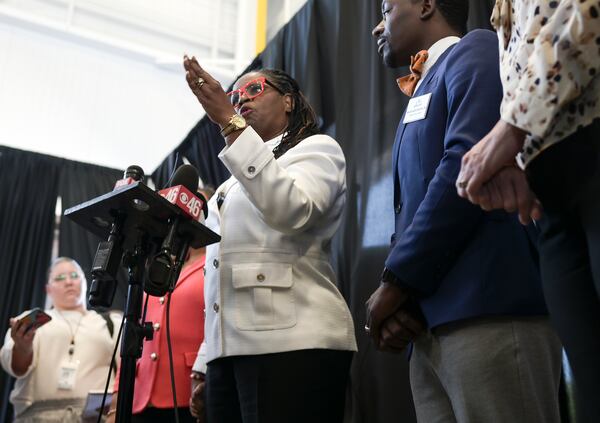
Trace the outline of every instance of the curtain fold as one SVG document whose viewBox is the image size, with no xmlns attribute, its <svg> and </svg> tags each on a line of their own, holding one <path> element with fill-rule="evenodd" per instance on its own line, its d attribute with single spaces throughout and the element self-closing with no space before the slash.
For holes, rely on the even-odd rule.
<svg viewBox="0 0 600 423">
<path fill-rule="evenodd" d="M 9 319 L 27 309 L 44 306 L 46 275 L 51 256 L 53 235 L 55 224 L 55 212 L 57 196 L 57 184 L 59 177 L 59 167 L 55 163 L 56 158 L 22 151 L 0 146 L 0 179 L 3 187 L 0 191 L 0 288 L 2 294 L 0 298 L 0 331 L 3 343 Z M 10 421 L 12 410 L 8 400 L 13 381 L 5 372 L 0 371 L 0 421 Z"/>
<path fill-rule="evenodd" d="M 91 282 L 90 271 L 98 244 L 104 240 L 91 233 L 64 216 L 64 210 L 111 191 L 116 181 L 122 178 L 123 171 L 74 161 L 65 160 L 60 170 L 60 177 L 58 181 L 58 193 L 62 201 L 62 214 L 59 227 L 59 243 L 58 256 L 66 256 L 75 259 L 81 266 L 86 276 L 89 290 Z M 127 292 L 127 281 L 125 271 L 121 270 L 117 278 L 119 282 L 112 309 L 123 309 Z"/>
</svg>

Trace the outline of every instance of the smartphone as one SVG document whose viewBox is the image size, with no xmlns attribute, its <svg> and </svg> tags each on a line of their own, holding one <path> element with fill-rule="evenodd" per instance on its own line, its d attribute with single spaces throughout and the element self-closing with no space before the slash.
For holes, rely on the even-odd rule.
<svg viewBox="0 0 600 423">
<path fill-rule="evenodd" d="M 52 317 L 39 308 L 34 308 L 26 315 L 19 320 L 27 325 L 26 332 L 32 328 L 38 328 L 49 322 L 52 318 Z"/>
</svg>

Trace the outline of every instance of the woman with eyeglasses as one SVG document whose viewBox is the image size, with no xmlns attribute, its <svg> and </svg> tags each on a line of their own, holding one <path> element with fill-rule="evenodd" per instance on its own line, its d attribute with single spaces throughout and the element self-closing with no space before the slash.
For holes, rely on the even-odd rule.
<svg viewBox="0 0 600 423">
<path fill-rule="evenodd" d="M 28 311 L 10 320 L 10 326 L 0 353 L 0 359 L 3 369 L 17 380 L 9 398 L 14 407 L 16 423 L 61 423 L 80 422 L 82 409 L 89 391 L 103 389 L 109 372 L 110 364 L 120 322 L 119 316 L 104 317 L 93 311 L 87 311 L 85 301 L 86 279 L 78 263 L 71 258 L 61 257 L 53 262 L 49 270 L 46 290 L 53 307 L 45 312 L 52 319 L 30 319 Z"/>
<path fill-rule="evenodd" d="M 196 378 L 206 371 L 206 379 L 194 391 L 191 404 L 193 414 L 211 423 L 296 423 L 343 422 L 346 386 L 352 354 L 356 347 L 353 322 L 346 303 L 336 287 L 335 275 L 329 262 L 331 240 L 339 225 L 346 197 L 345 160 L 341 148 L 330 136 L 320 135 L 315 114 L 293 78 L 280 70 L 264 69 L 245 74 L 236 81 L 233 92 L 226 94 L 216 80 L 200 67 L 196 59 L 185 56 L 184 60 L 187 82 L 211 120 L 220 126 L 226 145 L 218 156 L 233 176 L 219 187 L 209 205 L 208 227 L 222 236 L 220 243 L 208 246 L 205 282 L 205 339 L 194 367 Z"/>
</svg>

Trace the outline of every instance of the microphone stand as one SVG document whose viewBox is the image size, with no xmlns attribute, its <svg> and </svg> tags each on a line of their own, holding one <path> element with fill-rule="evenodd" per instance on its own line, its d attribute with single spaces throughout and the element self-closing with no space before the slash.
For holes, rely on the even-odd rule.
<svg viewBox="0 0 600 423">
<path fill-rule="evenodd" d="M 141 182 L 136 182 L 71 208 L 65 211 L 66 216 L 89 231 L 113 243 L 105 248 L 98 248 L 102 257 L 98 259 L 98 277 L 104 280 L 114 280 L 116 270 L 119 266 L 112 263 L 122 260 L 119 254 L 123 251 L 122 262 L 128 271 L 128 292 L 126 305 L 124 330 L 121 341 L 121 364 L 116 419 L 116 423 L 129 423 L 131 419 L 135 380 L 136 360 L 141 357 L 144 339 L 152 339 L 153 331 L 151 322 L 141 322 L 144 288 L 147 275 L 146 264 L 153 252 L 162 248 L 165 244 L 165 237 L 170 251 L 174 251 L 176 256 L 175 268 L 170 271 L 168 266 L 158 266 L 159 274 L 165 275 L 168 289 L 173 289 L 188 247 L 199 248 L 220 240 L 220 236 L 199 223 L 188 218 L 183 211 Z M 110 283 L 105 284 L 97 283 L 97 296 L 112 304 L 114 293 Z M 103 295 L 102 289 L 112 289 L 111 295 Z"/>
<path fill-rule="evenodd" d="M 125 314 L 125 320 L 121 348 L 120 382 L 117 403 L 116 423 L 129 423 L 131 420 L 136 368 L 136 361 L 141 357 L 144 339 L 153 340 L 152 322 L 141 322 L 143 297 L 143 278 L 146 258 L 148 253 L 148 245 L 145 234 L 139 231 L 133 251 L 126 253 L 123 258 L 123 264 L 128 268 L 128 290 Z"/>
</svg>

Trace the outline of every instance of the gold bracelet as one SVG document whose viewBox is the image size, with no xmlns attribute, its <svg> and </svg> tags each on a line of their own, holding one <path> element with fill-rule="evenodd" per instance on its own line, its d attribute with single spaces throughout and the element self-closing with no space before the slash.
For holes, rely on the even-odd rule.
<svg viewBox="0 0 600 423">
<path fill-rule="evenodd" d="M 112 414 L 116 414 L 117 409 L 116 411 L 116 409 L 112 409 L 110 410 L 106 413 L 106 417 L 108 417 L 112 415 Z"/>
</svg>

